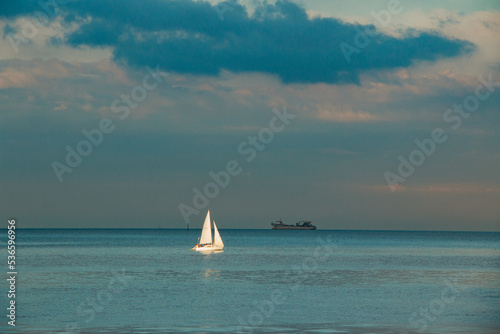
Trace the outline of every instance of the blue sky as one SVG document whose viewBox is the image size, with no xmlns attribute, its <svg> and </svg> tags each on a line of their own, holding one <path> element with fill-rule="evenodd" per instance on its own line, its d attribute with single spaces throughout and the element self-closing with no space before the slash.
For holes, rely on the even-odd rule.
<svg viewBox="0 0 500 334">
<path fill-rule="evenodd" d="M 499 114 L 500 16 L 498 2 L 442 1 L 267 1 L 73 1 L 9 1 L 0 12 L 0 159 L 2 212 L 26 227 L 65 227 L 184 228 L 188 220 L 192 227 L 200 227 L 208 207 L 221 228 L 268 228 L 271 221 L 281 218 L 287 223 L 310 219 L 321 229 L 500 230 Z M 238 164 L 232 175 L 226 171 L 230 162 Z M 209 172 L 225 175 L 217 183 Z M 79 156 L 67 159 L 69 151 Z"/>
</svg>

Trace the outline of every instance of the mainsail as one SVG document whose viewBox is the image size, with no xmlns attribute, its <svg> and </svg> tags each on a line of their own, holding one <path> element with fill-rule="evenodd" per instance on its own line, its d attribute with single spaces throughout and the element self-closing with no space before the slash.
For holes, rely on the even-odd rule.
<svg viewBox="0 0 500 334">
<path fill-rule="evenodd" d="M 214 246 L 216 247 L 220 247 L 221 250 L 224 246 L 223 242 L 221 238 L 214 220 Z"/>
<path fill-rule="evenodd" d="M 199 242 L 199 244 L 211 244 L 212 242 L 211 222 L 210 221 L 210 211 L 208 211 L 204 223 L 201 236 Z"/>
</svg>

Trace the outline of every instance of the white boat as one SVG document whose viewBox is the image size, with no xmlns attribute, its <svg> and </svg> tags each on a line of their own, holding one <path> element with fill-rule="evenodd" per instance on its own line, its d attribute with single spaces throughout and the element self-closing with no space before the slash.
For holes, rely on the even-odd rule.
<svg viewBox="0 0 500 334">
<path fill-rule="evenodd" d="M 212 242 L 212 232 L 210 216 L 210 211 L 208 211 L 205 220 L 202 230 L 201 236 L 197 244 L 191 250 L 202 252 L 212 252 L 223 251 L 224 245 L 217 228 L 215 221 L 213 221 L 214 233 L 214 238 Z"/>
</svg>

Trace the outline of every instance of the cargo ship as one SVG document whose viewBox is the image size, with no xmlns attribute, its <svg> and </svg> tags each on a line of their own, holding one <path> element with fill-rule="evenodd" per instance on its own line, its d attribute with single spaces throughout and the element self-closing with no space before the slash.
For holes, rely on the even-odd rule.
<svg viewBox="0 0 500 334">
<path fill-rule="evenodd" d="M 275 222 L 270 224 L 273 226 L 272 229 L 276 229 L 297 230 L 315 230 L 316 226 L 312 225 L 311 221 L 300 221 L 295 224 L 296 225 L 291 225 L 283 224 L 282 220 L 278 220 Z"/>
</svg>

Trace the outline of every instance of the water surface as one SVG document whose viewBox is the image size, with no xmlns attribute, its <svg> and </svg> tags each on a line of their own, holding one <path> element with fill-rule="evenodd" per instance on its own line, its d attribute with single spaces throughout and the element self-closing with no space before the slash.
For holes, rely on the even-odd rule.
<svg viewBox="0 0 500 334">
<path fill-rule="evenodd" d="M 226 246 L 223 253 L 205 255 L 191 251 L 201 230 L 95 230 L 91 229 L 65 230 L 17 230 L 17 325 L 14 332 L 125 333 L 232 333 L 237 332 L 276 333 L 497 333 L 500 328 L 500 233 L 438 232 L 327 231 L 220 230 Z M 12 331 L 5 320 L 0 325 L 0 332 Z M 0 299 L 5 308 L 8 302 L 5 292 Z M 8 290 L 4 280 L 4 291 Z"/>
</svg>

